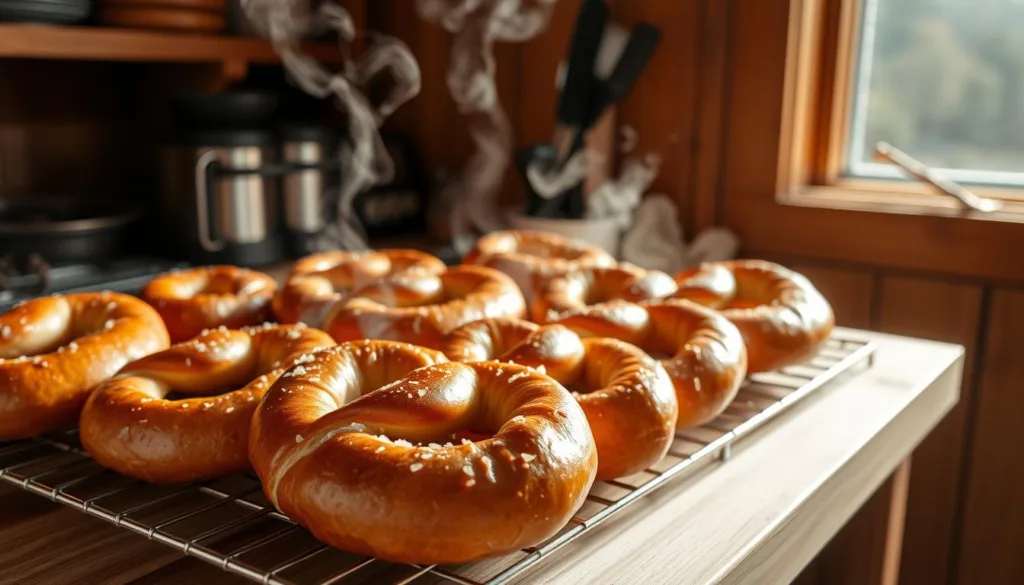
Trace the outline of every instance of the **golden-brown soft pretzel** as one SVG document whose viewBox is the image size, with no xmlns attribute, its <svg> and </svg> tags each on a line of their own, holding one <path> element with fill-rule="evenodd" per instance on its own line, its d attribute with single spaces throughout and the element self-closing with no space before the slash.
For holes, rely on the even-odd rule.
<svg viewBox="0 0 1024 585">
<path fill-rule="evenodd" d="M 137 298 L 110 292 L 44 297 L 22 303 L 0 317 L 0 441 L 29 437 L 73 426 L 89 394 L 96 385 L 114 375 L 128 362 L 166 348 L 169 343 L 167 331 L 157 312 Z"/>
<path fill-rule="evenodd" d="M 686 270 L 676 275 L 677 290 L 669 298 L 685 299 L 715 309 L 721 309 L 736 293 L 736 282 L 731 271 L 722 263 L 707 263 L 698 267 Z"/>
<path fill-rule="evenodd" d="M 289 366 L 313 359 L 312 352 L 335 345 L 325 332 L 298 325 L 269 325 L 238 330 L 216 329 L 129 364 L 114 378 L 99 386 L 86 403 L 80 418 L 80 435 L 83 446 L 99 463 L 120 473 L 156 483 L 185 482 L 217 477 L 249 469 L 248 440 L 252 413 L 265 392 Z M 174 400 L 168 395 L 172 392 L 180 396 Z"/>
<path fill-rule="evenodd" d="M 715 418 L 730 404 L 746 374 L 747 356 L 742 337 L 736 327 L 715 311 L 685 300 L 649 301 L 632 307 L 627 314 L 644 314 L 642 327 L 622 328 L 617 320 L 604 313 L 595 311 L 586 316 L 570 316 L 558 322 L 584 337 L 613 337 L 624 332 L 644 351 L 660 360 L 675 387 L 679 408 L 677 428 L 687 428 L 701 425 Z M 631 303 L 619 302 L 624 309 Z M 606 309 L 612 302 L 598 306 Z"/>
<path fill-rule="evenodd" d="M 768 371 L 801 362 L 815 355 L 828 339 L 834 326 L 834 317 L 830 305 L 820 292 L 802 275 L 777 264 L 756 260 L 738 260 L 719 263 L 710 263 L 677 276 L 680 287 L 677 297 L 699 296 L 706 298 L 707 282 L 718 282 L 713 298 L 719 299 L 711 304 L 717 306 L 725 317 L 738 327 L 744 338 L 749 356 L 749 369 L 751 373 Z M 731 280 L 732 288 L 725 286 Z"/>
<path fill-rule="evenodd" d="M 634 345 L 607 338 L 583 339 L 562 325 L 537 326 L 518 343 L 490 359 L 527 366 L 542 371 L 572 391 L 586 415 L 595 439 L 599 461 L 597 480 L 607 480 L 640 472 L 661 460 L 672 444 L 678 415 L 678 404 L 673 385 L 663 366 Z M 466 325 L 449 335 L 446 344 L 456 356 L 476 356 L 493 353 L 496 347 L 506 346 L 514 325 L 507 321 L 487 320 Z M 472 338 L 458 334 L 468 329 L 474 332 Z"/>
<path fill-rule="evenodd" d="M 521 319 L 508 317 L 476 320 L 456 328 L 446 335 L 439 348 L 450 360 L 465 363 L 488 361 L 496 359 L 523 343 L 529 336 L 541 327 L 536 324 Z"/>
<path fill-rule="evenodd" d="M 612 301 L 622 301 L 635 302 L 660 299 L 670 296 L 678 290 L 675 282 L 668 274 L 653 270 L 645 270 L 633 265 L 624 263 L 613 267 L 583 269 L 552 279 L 531 304 L 531 316 L 536 323 L 548 323 L 569 315 L 586 315 L 591 308 Z"/>
<path fill-rule="evenodd" d="M 411 249 L 387 249 L 367 252 L 331 251 L 304 257 L 296 262 L 286 282 L 273 298 L 273 312 L 278 321 L 284 323 L 304 322 L 319 326 L 327 309 L 350 292 L 386 277 L 408 271 L 438 274 L 446 269 L 444 262 L 429 254 Z"/>
<path fill-rule="evenodd" d="M 249 455 L 268 498 L 280 511 L 310 530 L 319 540 L 341 549 L 394 562 L 459 564 L 528 547 L 556 534 L 582 504 L 593 481 L 598 461 L 591 432 L 579 404 L 555 381 L 526 367 L 490 362 L 470 365 L 448 362 L 441 353 L 399 342 L 351 342 L 320 352 L 298 373 L 289 370 L 269 391 L 254 415 Z M 479 441 L 453 439 L 464 430 L 484 436 Z"/>
<path fill-rule="evenodd" d="M 523 230 L 509 230 L 490 233 L 479 239 L 472 250 L 463 258 L 463 263 L 487 266 L 501 271 L 512 277 L 529 302 L 546 286 L 550 279 L 582 269 L 615 265 L 615 258 L 599 247 L 546 232 Z"/>
<path fill-rule="evenodd" d="M 439 275 L 408 272 L 388 278 L 353 293 L 329 311 L 323 328 L 339 342 L 363 339 L 373 339 L 402 341 L 428 347 L 437 347 L 443 335 L 462 324 L 488 317 L 522 317 L 525 311 L 525 302 L 520 291 L 509 277 L 495 270 L 479 266 L 457 266 Z"/>
<path fill-rule="evenodd" d="M 233 266 L 208 266 L 179 271 L 174 271 L 157 276 L 144 287 L 141 297 L 156 309 L 165 322 L 173 343 L 190 339 L 206 329 L 212 329 L 223 325 L 229 328 L 258 325 L 266 321 L 270 315 L 270 302 L 278 285 L 272 277 L 263 273 Z"/>
</svg>

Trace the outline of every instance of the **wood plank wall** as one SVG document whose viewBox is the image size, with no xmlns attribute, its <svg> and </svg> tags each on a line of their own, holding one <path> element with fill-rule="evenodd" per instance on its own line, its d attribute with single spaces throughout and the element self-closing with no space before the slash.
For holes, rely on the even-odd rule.
<svg viewBox="0 0 1024 585">
<path fill-rule="evenodd" d="M 985 280 L 945 271 L 897 270 L 867 253 L 851 256 L 849 241 L 797 255 L 778 256 L 765 252 L 777 247 L 759 238 L 759 229 L 743 229 L 745 254 L 776 259 L 806 273 L 832 299 L 840 324 L 963 344 L 969 352 L 961 401 L 914 452 L 899 582 L 960 585 L 1024 582 L 1024 561 L 1014 543 L 1024 542 L 1024 461 L 1013 451 L 1015 422 L 1024 416 L 1024 394 L 1016 391 L 1016 382 L 1024 373 L 1012 355 L 1024 340 L 1024 294 L 1014 288 L 1022 283 Z M 712 225 L 730 225 L 744 199 L 732 197 L 736 192 L 769 192 L 775 187 L 777 143 L 780 132 L 789 8 L 801 0 L 688 0 L 684 2 L 615 2 L 615 18 L 624 23 L 650 19 L 665 31 L 665 42 L 649 72 L 616 113 L 617 126 L 629 125 L 638 131 L 640 150 L 658 152 L 665 162 L 653 188 L 674 198 L 688 235 Z M 374 4 L 369 21 L 410 41 L 424 69 L 424 93 L 394 121 L 393 127 L 414 133 L 431 165 L 457 166 L 470 150 L 442 80 L 447 54 L 447 35 L 435 27 L 425 26 Z M 555 91 L 551 80 L 568 40 L 576 0 L 561 0 L 549 31 L 524 46 L 503 46 L 498 55 L 502 98 L 517 129 L 518 147 L 548 138 L 553 124 Z M 800 577 L 800 583 L 820 585 L 882 579 L 877 567 L 858 567 L 886 529 L 876 512 L 889 509 L 883 489 Z M 511 175 L 505 201 L 522 196 L 517 178 Z M 907 218 L 908 229 L 923 229 Z M 993 242 L 992 254 L 1005 253 Z M 811 212 L 805 229 L 814 229 Z"/>
<path fill-rule="evenodd" d="M 1016 451 L 1016 427 L 1024 416 L 1024 394 L 1016 387 L 1024 372 L 1015 355 L 1024 344 L 1024 282 L 984 280 L 950 272 L 897 270 L 868 253 L 877 246 L 855 246 L 847 242 L 780 258 L 764 252 L 779 248 L 748 226 L 734 226 L 740 192 L 769 193 L 774 187 L 778 140 L 789 7 L 801 0 L 614 0 L 614 17 L 623 24 L 649 19 L 665 31 L 664 46 L 632 95 L 615 111 L 615 127 L 627 125 L 638 131 L 640 151 L 661 154 L 664 164 L 653 188 L 674 198 L 688 235 L 715 224 L 738 228 L 748 255 L 771 257 L 805 272 L 833 302 L 840 324 L 960 343 L 969 349 L 961 402 L 914 453 L 901 572 L 902 584 L 1024 583 L 1024 560 L 1018 548 L 1024 537 L 1024 460 Z M 120 87 L 138 72 L 125 65 L 4 61 L 0 65 L 0 75 L 19 79 L 19 91 L 9 84 L 0 88 L 0 187 L 73 188 L 104 189 L 110 177 L 124 178 L 102 144 L 133 144 L 128 129 L 117 126 L 121 108 L 138 108 L 111 91 L 81 92 L 79 87 Z M 388 32 L 406 40 L 418 58 L 424 75 L 423 93 L 389 120 L 388 128 L 412 134 L 429 169 L 458 168 L 472 150 L 463 122 L 448 94 L 444 79 L 451 40 L 446 32 L 411 15 L 405 0 L 350 0 L 370 29 Z M 549 138 L 554 127 L 555 71 L 567 45 L 578 0 L 560 0 L 548 30 L 525 45 L 500 44 L 497 53 L 500 95 L 514 125 L 517 148 Z M 870 512 L 888 505 L 880 496 L 849 524 L 800 579 L 805 584 L 845 582 L 840 575 L 861 558 L 880 530 Z M 520 179 L 510 172 L 503 200 L 510 203 L 523 197 Z M 127 167 L 130 178 L 144 179 L 145 160 Z M 144 79 L 129 94 L 145 94 L 154 81 Z M 36 86 L 54 89 L 39 101 Z M 1008 254 L 993 240 L 992 255 Z M 184 77 L 198 78 L 192 65 Z M 157 75 L 163 84 L 175 75 Z M 805 229 L 815 228 L 811 213 Z"/>
<path fill-rule="evenodd" d="M 690 218 L 694 138 L 699 124 L 698 108 L 711 106 L 698 102 L 698 76 L 704 74 L 700 65 L 703 51 L 720 49 L 717 44 L 707 43 L 707 35 L 699 25 L 705 13 L 712 10 L 721 21 L 721 10 L 709 6 L 719 3 L 702 0 L 679 2 L 628 2 L 612 0 L 613 19 L 627 27 L 641 20 L 656 23 L 664 32 L 664 42 L 637 87 L 613 114 L 613 127 L 604 132 L 596 146 L 608 155 L 609 166 L 615 167 L 619 157 L 612 143 L 619 139 L 626 125 L 637 132 L 636 154 L 656 153 L 662 160 L 662 170 L 651 187 L 676 199 L 684 225 L 694 225 Z M 392 7 L 397 0 L 370 3 L 368 18 L 370 28 L 395 35 L 410 46 L 418 58 L 423 75 L 423 92 L 399 111 L 384 127 L 388 130 L 412 134 L 429 168 L 459 169 L 472 150 L 465 123 L 448 94 L 444 78 L 452 38 L 438 26 L 431 25 Z M 496 56 L 500 99 L 515 129 L 516 149 L 550 139 L 555 128 L 556 70 L 568 47 L 579 0 L 557 1 L 549 26 L 539 36 L 525 44 L 497 43 Z M 510 204 L 522 201 L 524 190 L 519 176 L 510 168 L 506 178 L 503 203 Z"/>
</svg>

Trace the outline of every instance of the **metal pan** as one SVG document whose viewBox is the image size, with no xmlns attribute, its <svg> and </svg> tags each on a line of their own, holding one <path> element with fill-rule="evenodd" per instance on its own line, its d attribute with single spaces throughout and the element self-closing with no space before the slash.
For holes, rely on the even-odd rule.
<svg viewBox="0 0 1024 585">
<path fill-rule="evenodd" d="M 108 260 L 117 255 L 122 231 L 142 216 L 138 210 L 125 210 L 121 204 L 57 197 L 0 199 L 0 253 L 17 255 L 40 254 L 49 264 L 62 264 L 82 262 L 95 263 Z"/>
</svg>

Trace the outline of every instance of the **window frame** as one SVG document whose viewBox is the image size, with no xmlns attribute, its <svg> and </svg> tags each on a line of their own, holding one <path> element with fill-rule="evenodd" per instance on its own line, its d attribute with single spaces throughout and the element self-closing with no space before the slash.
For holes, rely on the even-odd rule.
<svg viewBox="0 0 1024 585">
<path fill-rule="evenodd" d="M 928 187 L 912 183 L 888 185 L 878 182 L 828 181 L 828 155 L 836 151 L 816 147 L 839 136 L 825 132 L 818 120 L 837 109 L 820 107 L 835 100 L 834 86 L 827 94 L 817 89 L 836 82 L 835 68 L 821 65 L 836 62 L 836 54 L 843 45 L 839 22 L 852 22 L 852 0 L 740 0 L 729 5 L 725 24 L 714 37 L 719 44 L 707 53 L 718 57 L 707 64 L 700 90 L 703 102 L 723 104 L 716 123 L 701 124 L 696 150 L 698 177 L 713 177 L 712 184 L 698 183 L 693 209 L 696 230 L 724 224 L 740 238 L 745 256 L 871 267 L 875 271 L 895 270 L 1001 283 L 1024 283 L 1024 262 L 1014 260 L 1024 248 L 1024 202 L 1012 203 L 999 212 L 984 214 L 965 209 L 949 196 L 933 194 Z M 833 48 L 823 45 L 829 38 Z"/>
<path fill-rule="evenodd" d="M 916 213 L 930 213 L 947 216 L 964 208 L 954 199 L 919 181 L 846 176 L 843 172 L 851 132 L 850 123 L 856 83 L 855 72 L 860 71 L 859 53 L 860 29 L 864 0 L 807 0 L 800 2 L 799 19 L 791 38 L 789 73 L 792 78 L 789 110 L 793 124 L 792 135 L 784 138 L 783 153 L 790 153 L 779 177 L 783 181 L 780 198 L 788 203 L 844 208 L 914 208 Z M 997 214 L 966 213 L 1004 221 L 1024 221 L 1024 188 L 972 184 L 967 186 L 978 195 L 1003 200 L 1007 206 Z"/>
</svg>

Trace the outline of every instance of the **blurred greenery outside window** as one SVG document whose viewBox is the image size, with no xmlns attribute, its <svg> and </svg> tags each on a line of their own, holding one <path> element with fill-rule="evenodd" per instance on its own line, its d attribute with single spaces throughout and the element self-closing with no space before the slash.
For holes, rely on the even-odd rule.
<svg viewBox="0 0 1024 585">
<path fill-rule="evenodd" d="M 864 0 L 858 34 L 858 59 L 854 73 L 849 139 L 844 162 L 844 174 L 851 177 L 900 178 L 904 177 L 893 165 L 875 162 L 872 154 L 876 142 L 885 140 L 930 166 L 943 171 L 949 178 L 969 184 L 1024 187 L 1024 0 Z"/>
</svg>

